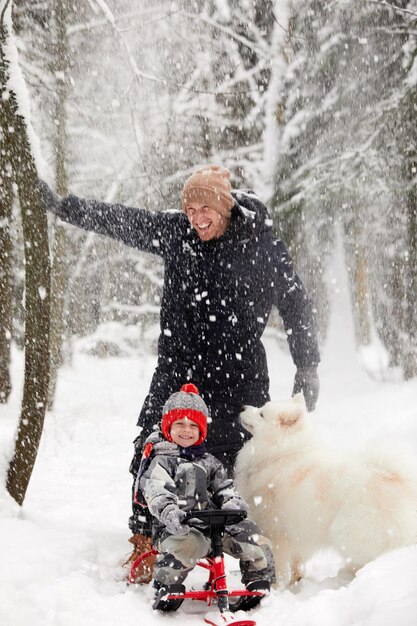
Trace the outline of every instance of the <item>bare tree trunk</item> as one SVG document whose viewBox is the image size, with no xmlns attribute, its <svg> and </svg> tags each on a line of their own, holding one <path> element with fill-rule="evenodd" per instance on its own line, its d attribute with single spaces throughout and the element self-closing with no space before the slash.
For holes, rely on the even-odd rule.
<svg viewBox="0 0 417 626">
<path fill-rule="evenodd" d="M 11 253 L 12 249 L 10 230 L 10 225 L 12 213 L 12 184 L 10 164 L 3 161 L 0 170 L 0 403 L 7 403 L 12 387 L 10 371 L 12 326 L 12 311 L 13 303 L 12 292 L 13 278 Z"/>
<path fill-rule="evenodd" d="M 386 275 L 387 290 L 383 299 L 380 294 L 375 294 L 374 298 L 375 302 L 376 318 L 377 323 L 376 328 L 380 338 L 389 355 L 389 367 L 402 367 L 403 363 L 403 339 L 406 323 L 405 319 L 406 315 L 405 304 L 405 284 L 406 266 L 404 256 L 401 252 L 403 247 L 399 247 L 396 253 L 390 261 L 390 266 L 389 271 Z M 398 213 L 402 209 L 398 207 Z"/>
<path fill-rule="evenodd" d="M 54 236 L 51 290 L 51 325 L 50 342 L 51 364 L 50 381 L 48 399 L 48 408 L 52 409 L 54 402 L 59 368 L 63 361 L 63 341 L 66 328 L 64 312 L 65 293 L 68 287 L 68 274 L 67 253 L 68 247 L 66 231 L 65 227 L 56 220 L 54 226 Z M 66 115 L 67 85 L 68 53 L 67 19 L 68 11 L 66 2 L 60 0 L 55 3 L 56 37 L 56 57 L 55 72 L 57 79 L 57 100 L 55 117 L 57 126 L 56 147 L 56 188 L 59 195 L 66 196 L 68 192 L 68 179 L 66 165 L 67 144 Z"/>
<path fill-rule="evenodd" d="M 349 266 L 349 272 L 350 284 L 353 308 L 353 315 L 355 334 L 357 346 L 364 346 L 369 345 L 371 340 L 370 307 L 370 301 L 368 283 L 368 266 L 367 255 L 363 240 L 364 237 L 363 230 L 358 218 L 354 215 L 344 229 L 346 254 Z"/>
<path fill-rule="evenodd" d="M 37 187 L 37 173 L 28 138 L 25 120 L 19 113 L 16 94 L 8 88 L 9 64 L 5 52 L 10 35 L 4 21 L 4 1 L 2 7 L 0 27 L 0 70 L 1 96 L 0 121 L 6 157 L 12 165 L 14 180 L 16 181 L 21 209 L 25 255 L 25 369 L 22 407 L 13 457 L 9 466 L 6 486 L 11 496 L 21 505 L 24 499 L 36 459 L 43 427 L 49 380 L 49 338 L 50 304 L 49 300 L 50 280 L 50 265 L 46 214 L 42 199 Z"/>
<path fill-rule="evenodd" d="M 366 250 L 362 244 L 358 244 L 353 256 L 354 264 L 354 281 L 353 281 L 357 323 L 357 336 L 359 345 L 369 345 L 371 338 L 370 318 L 369 305 L 368 276 L 368 266 Z"/>
<path fill-rule="evenodd" d="M 407 241 L 408 245 L 407 266 L 405 286 L 406 309 L 405 314 L 405 341 L 403 363 L 404 378 L 407 380 L 417 376 L 417 314 L 416 310 L 417 290 L 417 192 L 414 184 L 409 189 L 406 197 L 407 205 Z M 416 167 L 416 163 L 414 163 L 414 172 Z"/>
</svg>

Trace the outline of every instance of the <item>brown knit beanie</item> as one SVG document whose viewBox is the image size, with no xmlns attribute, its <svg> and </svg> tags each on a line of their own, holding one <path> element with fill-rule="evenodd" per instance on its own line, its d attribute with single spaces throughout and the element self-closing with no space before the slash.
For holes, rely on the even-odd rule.
<svg viewBox="0 0 417 626">
<path fill-rule="evenodd" d="M 224 167 L 213 165 L 208 165 L 199 169 L 191 176 L 186 181 L 182 191 L 182 206 L 184 211 L 188 203 L 196 202 L 205 204 L 215 210 L 222 215 L 228 216 L 232 207 L 234 204 L 234 200 L 231 194 L 230 171 Z"/>
</svg>

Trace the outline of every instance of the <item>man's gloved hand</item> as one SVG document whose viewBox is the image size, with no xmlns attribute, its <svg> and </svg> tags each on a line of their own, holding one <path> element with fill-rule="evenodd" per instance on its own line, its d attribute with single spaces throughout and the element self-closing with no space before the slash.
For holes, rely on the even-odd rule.
<svg viewBox="0 0 417 626">
<path fill-rule="evenodd" d="M 318 398 L 320 385 L 316 366 L 298 368 L 295 375 L 293 394 L 294 395 L 302 391 L 303 393 L 308 411 L 313 411 L 315 407 Z"/>
<path fill-rule="evenodd" d="M 47 211 L 48 210 L 54 213 L 57 213 L 60 203 L 61 199 L 49 186 L 46 182 L 38 178 L 37 184 Z"/>
<path fill-rule="evenodd" d="M 187 515 L 185 512 L 180 509 L 174 504 L 168 504 L 163 510 L 159 518 L 161 522 L 166 528 L 169 533 L 173 535 L 182 535 L 187 533 L 191 530 L 189 526 L 181 523 Z"/>
</svg>

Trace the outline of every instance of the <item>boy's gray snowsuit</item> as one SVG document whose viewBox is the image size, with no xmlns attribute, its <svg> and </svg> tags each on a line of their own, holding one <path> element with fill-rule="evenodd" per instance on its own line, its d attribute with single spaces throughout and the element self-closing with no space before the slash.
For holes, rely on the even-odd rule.
<svg viewBox="0 0 417 626">
<path fill-rule="evenodd" d="M 157 583 L 168 585 L 175 583 L 182 583 L 193 568 L 197 559 L 207 556 L 211 547 L 206 526 L 197 520 L 188 533 L 175 536 L 169 533 L 160 519 L 166 507 L 174 506 L 186 512 L 196 509 L 207 509 L 230 508 L 247 510 L 247 505 L 237 492 L 222 463 L 201 446 L 184 449 L 161 438 L 160 434 L 155 433 L 148 438 L 147 443 L 153 442 L 152 460 L 144 460 L 138 475 L 138 485 L 153 517 L 153 542 L 161 553 L 155 565 L 154 578 Z M 223 546 L 225 552 L 240 560 L 242 579 L 244 584 L 257 580 L 265 580 L 272 583 L 275 579 L 275 569 L 270 542 L 262 535 L 254 522 L 246 519 L 241 522 L 227 527 L 224 535 Z"/>
</svg>

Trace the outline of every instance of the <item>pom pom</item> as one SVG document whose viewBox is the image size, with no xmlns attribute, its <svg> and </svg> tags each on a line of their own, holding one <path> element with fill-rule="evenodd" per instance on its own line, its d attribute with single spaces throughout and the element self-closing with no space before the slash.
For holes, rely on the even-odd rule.
<svg viewBox="0 0 417 626">
<path fill-rule="evenodd" d="M 180 390 L 182 392 L 189 393 L 193 393 L 197 395 L 199 395 L 199 392 L 197 388 L 194 384 L 190 383 L 187 383 L 183 385 Z"/>
</svg>

